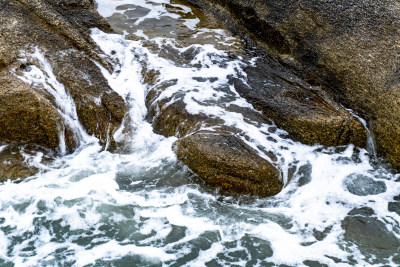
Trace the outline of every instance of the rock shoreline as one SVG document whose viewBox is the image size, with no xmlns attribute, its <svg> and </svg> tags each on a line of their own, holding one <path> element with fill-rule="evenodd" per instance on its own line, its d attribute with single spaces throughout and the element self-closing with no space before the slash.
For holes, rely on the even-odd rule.
<svg viewBox="0 0 400 267">
<path fill-rule="evenodd" d="M 246 67 L 247 84 L 239 76 L 230 80 L 241 97 L 245 98 L 260 112 L 240 110 L 261 123 L 272 121 L 279 127 L 287 131 L 293 139 L 309 145 L 318 144 L 328 146 L 353 144 L 360 147 L 366 147 L 367 134 L 362 123 L 340 104 L 353 108 L 365 115 L 377 140 L 380 151 L 397 167 L 397 140 L 391 148 L 385 143 L 397 133 L 387 129 L 397 116 L 396 112 L 388 116 L 381 114 L 386 110 L 395 108 L 398 102 L 382 101 L 384 91 L 394 97 L 398 92 L 393 74 L 384 73 L 393 80 L 386 80 L 377 73 L 368 77 L 360 72 L 377 70 L 363 65 L 359 68 L 346 52 L 358 52 L 349 39 L 337 40 L 337 30 L 333 31 L 330 27 L 340 24 L 344 33 L 350 36 L 347 27 L 353 23 L 351 16 L 343 22 L 337 21 L 331 16 L 325 16 L 323 6 L 317 8 L 319 1 L 306 1 L 271 3 L 264 1 L 224 1 L 190 0 L 229 24 L 234 22 L 234 29 L 264 47 L 268 52 L 260 50 L 255 65 Z M 95 27 L 107 32 L 112 32 L 111 26 L 95 10 L 93 0 L 78 1 L 74 0 L 14 0 L 0 2 L 0 125 L 0 142 L 15 145 L 38 145 L 58 153 L 64 136 L 66 152 L 70 153 L 79 146 L 79 139 L 60 113 L 57 101 L 38 84 L 23 82 L 18 75 L 23 75 L 34 67 L 43 68 L 36 58 L 27 56 L 40 51 L 57 80 L 71 97 L 76 107 L 77 118 L 87 133 L 96 136 L 102 145 L 112 149 L 117 148 L 112 134 L 121 126 L 128 109 L 124 99 L 111 89 L 95 61 L 111 72 L 114 64 L 100 50 L 90 36 L 90 28 Z M 148 117 L 157 133 L 179 138 L 174 147 L 178 158 L 208 183 L 225 191 L 266 196 L 277 194 L 283 186 L 280 170 L 273 162 L 263 158 L 243 141 L 237 129 L 226 126 L 217 118 L 201 114 L 189 114 L 179 93 L 171 97 L 176 100 L 171 106 L 166 99 L 157 101 L 161 89 L 154 87 L 147 96 Z M 143 65 L 144 81 L 153 86 L 156 74 L 147 73 Z M 363 32 L 354 35 L 361 38 L 369 28 L 365 25 Z M 344 51 L 337 48 L 347 44 L 353 46 Z M 373 91 L 374 81 L 382 86 Z M 3 175 L 9 178 L 20 175 Z M 332 12 L 333 6 L 326 4 Z M 300 21 L 304 27 L 297 26 Z"/>
<path fill-rule="evenodd" d="M 345 106 L 354 110 L 366 120 L 376 142 L 379 154 L 384 156 L 395 168 L 400 169 L 400 127 L 398 123 L 400 116 L 399 107 L 400 87 L 399 70 L 400 34 L 398 1 L 389 0 L 381 1 L 365 0 L 361 1 L 353 0 L 318 1 L 312 0 L 254 1 L 234 0 L 230 1 L 224 0 L 211 1 L 207 0 L 188 0 L 193 4 L 212 13 L 235 32 L 240 34 L 253 44 L 260 45 L 283 63 L 295 69 L 305 81 L 320 86 L 338 102 Z"/>
</svg>

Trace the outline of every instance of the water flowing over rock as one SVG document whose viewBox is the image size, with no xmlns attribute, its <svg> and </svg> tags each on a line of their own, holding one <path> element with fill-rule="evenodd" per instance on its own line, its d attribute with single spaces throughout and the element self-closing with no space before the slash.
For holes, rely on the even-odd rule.
<svg viewBox="0 0 400 267">
<path fill-rule="evenodd" d="M 271 119 L 280 127 L 288 131 L 292 138 L 306 144 L 312 145 L 317 144 L 329 146 L 346 145 L 350 143 L 360 147 L 365 147 L 367 138 L 365 129 L 361 122 L 356 118 L 347 110 L 335 102 L 333 98 L 318 86 L 314 86 L 296 75 L 287 67 L 281 64 L 276 60 L 266 54 L 261 54 L 264 56 L 258 58 L 254 66 L 247 66 L 246 71 L 248 81 L 245 85 L 238 79 L 235 81 L 236 89 L 240 95 L 246 99 L 262 112 L 266 119 Z"/>
<path fill-rule="evenodd" d="M 270 196 L 279 193 L 283 186 L 282 179 L 276 166 L 262 157 L 253 149 L 242 140 L 239 130 L 232 127 L 224 126 L 224 121 L 205 114 L 190 114 L 183 100 L 183 96 L 178 93 L 167 99 L 156 101 L 160 91 L 156 87 L 148 94 L 147 104 L 150 108 L 150 115 L 156 132 L 168 136 L 175 136 L 181 138 L 175 144 L 175 150 L 178 158 L 210 185 L 219 188 L 224 192 L 250 194 L 262 196 Z M 263 120 L 259 114 L 250 110 L 242 111 L 244 115 L 262 122 Z"/>
<path fill-rule="evenodd" d="M 63 152 L 70 152 L 79 145 L 84 134 L 95 135 L 103 145 L 107 143 L 113 145 L 112 134 L 120 125 L 127 109 L 124 100 L 111 89 L 102 74 L 99 65 L 109 70 L 111 65 L 90 36 L 90 27 L 97 27 L 105 31 L 111 31 L 110 25 L 95 10 L 93 1 L 81 1 L 65 0 L 61 1 L 41 0 L 13 0 L 11 1 L 0 1 L 0 74 L 1 78 L 0 91 L 1 96 L 0 117 L 1 124 L 0 133 L 0 141 L 17 144 L 36 144 Z M 76 125 L 83 124 L 84 130 L 77 130 Z"/>
<path fill-rule="evenodd" d="M 329 1 L 302 0 L 294 1 L 244 1 L 240 0 L 226 1 L 189 0 L 193 3 L 213 12 L 235 31 L 239 32 L 267 48 L 270 53 L 281 58 L 281 61 L 298 69 L 301 76 L 313 83 L 321 86 L 343 105 L 353 109 L 366 119 L 378 146 L 378 151 L 383 155 L 396 167 L 400 168 L 400 127 L 398 123 L 400 116 L 398 100 L 400 96 L 399 71 L 400 60 L 398 56 L 400 49 L 399 43 L 400 29 L 398 22 L 400 18 L 398 1 L 388 0 L 376 1 L 368 0 L 358 1 L 354 0 L 348 1 L 341 0 Z"/>
</svg>

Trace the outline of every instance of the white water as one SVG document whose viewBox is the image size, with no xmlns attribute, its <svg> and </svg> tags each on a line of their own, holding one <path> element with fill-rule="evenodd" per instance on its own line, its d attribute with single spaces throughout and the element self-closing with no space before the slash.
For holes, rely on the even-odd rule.
<svg viewBox="0 0 400 267">
<path fill-rule="evenodd" d="M 73 129 L 83 143 L 74 154 L 61 157 L 43 167 L 48 172 L 42 172 L 18 184 L 7 182 L 0 185 L 0 264 L 12 263 L 16 266 L 106 266 L 232 266 L 263 266 L 285 264 L 292 266 L 303 266 L 305 261 L 314 261 L 331 266 L 374 265 L 373 256 L 363 253 L 356 247 L 344 242 L 341 222 L 352 208 L 370 207 L 389 230 L 399 237 L 399 214 L 388 211 L 388 204 L 400 191 L 398 175 L 373 162 L 367 151 L 353 147 L 329 148 L 306 146 L 281 137 L 284 131 L 275 129 L 274 125 L 260 124 L 238 113 L 229 111 L 231 105 L 252 109 L 251 105 L 239 96 L 232 84 L 225 88 L 229 75 L 244 77 L 243 67 L 254 62 L 239 55 L 232 59 L 233 47 L 240 47 L 239 40 L 220 29 L 196 28 L 197 20 L 193 14 L 187 18 L 181 18 L 182 14 L 191 14 L 191 9 L 181 5 L 166 6 L 170 1 L 122 1 L 98 0 L 98 11 L 107 18 L 117 12 L 122 16 L 136 16 L 126 27 L 130 34 L 136 33 L 140 40 L 127 41 L 128 31 L 124 35 L 107 34 L 93 28 L 92 37 L 108 55 L 118 62 L 112 74 L 102 70 L 111 87 L 126 100 L 130 107 L 129 115 L 132 129 L 131 154 L 121 155 L 105 151 L 76 124 Z M 151 125 L 145 119 L 147 112 L 145 98 L 151 87 L 143 82 L 142 72 L 143 65 L 158 72 L 155 88 L 164 88 L 157 100 L 181 94 L 189 112 L 193 114 L 202 113 L 223 119 L 225 123 L 239 130 L 244 140 L 266 158 L 282 169 L 286 186 L 277 196 L 264 199 L 222 196 L 206 186 L 195 183 L 196 179 L 176 158 L 171 148 L 176 138 L 165 138 L 154 133 Z M 36 58 L 38 63 L 25 73 L 22 79 L 29 83 L 39 84 L 50 93 L 67 100 L 57 102 L 66 124 L 76 116 L 75 107 L 62 85 L 56 79 L 46 59 L 37 50 L 35 54 L 26 56 Z M 368 195 L 355 195 L 346 183 L 348 176 L 354 174 L 368 176 L 374 181 L 384 183 L 386 190 L 377 194 L 368 193 L 368 184 L 364 184 Z M 180 32 L 169 31 L 170 19 L 186 32 L 189 40 L 173 39 Z M 168 27 L 163 36 L 153 37 L 155 30 L 149 25 L 156 20 Z M 385 264 L 396 266 L 392 260 L 377 253 L 378 265 Z M 136 10 L 140 7 L 150 9 L 149 13 L 139 17 L 128 12 Z M 207 41 L 207 34 L 219 43 L 195 44 L 197 37 Z M 316 237 L 315 232 L 331 228 L 323 239 Z M 194 47 L 196 52 L 188 59 L 181 56 Z M 272 151 L 278 159 L 270 159 L 263 151 Z M 289 182 L 289 170 L 296 165 L 297 169 Z M 118 139 L 126 138 L 120 129 L 114 136 Z M 132 4 L 116 11 L 120 5 Z M 41 157 L 34 162 L 40 167 Z M 167 86 L 164 81 L 176 81 Z M 332 257 L 344 260 L 336 263 Z"/>
</svg>

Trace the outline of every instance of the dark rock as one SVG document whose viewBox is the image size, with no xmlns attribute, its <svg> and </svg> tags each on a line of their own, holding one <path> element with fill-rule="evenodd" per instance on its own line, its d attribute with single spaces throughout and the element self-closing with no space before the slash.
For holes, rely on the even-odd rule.
<svg viewBox="0 0 400 267">
<path fill-rule="evenodd" d="M 317 261 L 316 261 L 307 260 L 303 262 L 306 266 L 313 267 L 328 267 L 328 265 L 326 264 L 322 264 Z"/>
<path fill-rule="evenodd" d="M 308 145 L 319 144 L 330 146 L 345 145 L 351 143 L 360 147 L 365 147 L 367 138 L 366 131 L 361 123 L 351 114 L 341 106 L 336 103 L 332 98 L 319 87 L 311 85 L 289 72 L 289 70 L 270 57 L 266 55 L 263 58 L 258 60 L 255 67 L 250 66 L 245 69 L 247 75 L 248 85 L 240 84 L 239 80 L 235 81 L 236 89 L 240 95 L 248 100 L 254 107 L 262 112 L 264 116 L 273 120 L 276 125 L 288 131 L 292 138 Z"/>
<path fill-rule="evenodd" d="M 388 210 L 392 212 L 396 212 L 399 216 L 400 214 L 400 202 L 389 202 L 388 205 Z"/>
<path fill-rule="evenodd" d="M 368 207 L 364 207 L 360 208 L 356 208 L 350 211 L 348 214 L 349 215 L 355 216 L 356 215 L 367 216 L 371 216 L 375 214 L 374 210 Z"/>
<path fill-rule="evenodd" d="M 381 258 L 386 258 L 394 255 L 398 252 L 398 248 L 400 244 L 400 240 L 391 232 L 386 228 L 385 224 L 373 217 L 369 216 L 368 217 L 360 215 L 348 215 L 342 222 L 342 227 L 345 231 L 343 240 L 356 244 L 362 253 L 377 255 Z"/>
<path fill-rule="evenodd" d="M 399 70 L 400 62 L 398 41 L 400 34 L 398 1 L 392 0 L 336 0 L 332 1 L 312 0 L 255 1 L 235 0 L 188 0 L 214 13 L 234 30 L 261 45 L 283 62 L 298 70 L 301 76 L 314 84 L 320 85 L 344 106 L 354 109 L 366 119 L 378 146 L 378 152 L 389 160 L 396 168 L 400 168 L 400 126 L 398 122 L 400 118 L 400 87 Z"/>
<path fill-rule="evenodd" d="M 241 239 L 241 245 L 247 249 L 251 256 L 252 261 L 253 260 L 262 260 L 272 256 L 273 255 L 273 251 L 269 242 L 260 238 L 247 234 L 245 234 Z"/>
<path fill-rule="evenodd" d="M 386 185 L 384 181 L 375 181 L 373 178 L 366 176 L 358 174 L 353 174 L 345 178 L 344 183 L 348 191 L 355 195 L 361 196 L 374 195 L 378 194 L 383 193 L 386 191 Z"/>
</svg>

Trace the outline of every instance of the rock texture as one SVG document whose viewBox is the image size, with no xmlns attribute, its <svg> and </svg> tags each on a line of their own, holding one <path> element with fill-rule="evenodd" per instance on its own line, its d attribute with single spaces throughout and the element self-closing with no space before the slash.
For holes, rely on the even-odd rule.
<svg viewBox="0 0 400 267">
<path fill-rule="evenodd" d="M 176 144 L 176 151 L 178 158 L 201 177 L 209 184 L 228 192 L 234 192 L 264 196 L 270 196 L 279 193 L 282 188 L 282 183 L 279 179 L 279 172 L 270 162 L 258 156 L 256 152 L 249 147 L 240 139 L 230 133 L 210 132 L 200 131 L 180 139 Z"/>
<path fill-rule="evenodd" d="M 400 240 L 396 237 L 394 233 L 388 230 L 384 223 L 377 219 L 372 209 L 364 207 L 365 208 L 354 209 L 346 216 L 342 222 L 342 227 L 344 230 L 344 240 L 352 244 L 356 244 L 362 253 L 368 255 L 374 255 L 378 254 L 382 257 L 373 259 L 373 263 L 378 264 L 387 263 L 386 260 L 389 257 L 398 255 L 398 248 L 400 244 Z"/>
<path fill-rule="evenodd" d="M 147 105 L 149 109 L 149 118 L 152 122 L 156 132 L 168 136 L 175 136 L 180 138 L 173 144 L 178 158 L 210 185 L 219 188 L 226 193 L 241 193 L 262 196 L 270 196 L 279 193 L 283 186 L 277 167 L 261 156 L 244 142 L 238 129 L 225 126 L 221 119 L 211 117 L 202 113 L 196 114 L 191 114 L 187 111 L 183 96 L 177 93 L 166 99 L 159 100 L 158 97 L 165 85 L 155 86 L 147 96 Z M 244 110 L 243 114 L 263 123 L 263 118 L 256 112 L 252 110 Z"/>
<path fill-rule="evenodd" d="M 335 102 L 333 98 L 318 86 L 314 86 L 294 74 L 293 71 L 281 64 L 270 56 L 266 54 L 256 60 L 256 66 L 249 66 L 245 69 L 247 84 L 238 79 L 234 81 L 235 87 L 239 94 L 253 104 L 254 107 L 262 112 L 265 117 L 273 120 L 276 125 L 288 131 L 292 138 L 308 145 L 319 144 L 329 146 L 346 145 L 350 143 L 360 147 L 365 147 L 367 138 L 365 129 L 361 122 L 357 119 L 347 110 Z"/>
<path fill-rule="evenodd" d="M 79 120 L 89 134 L 98 137 L 103 144 L 112 138 L 112 133 L 121 123 L 127 109 L 124 100 L 111 89 L 94 60 L 107 69 L 111 69 L 111 65 L 91 38 L 89 29 L 94 26 L 106 31 L 111 31 L 110 25 L 94 10 L 94 2 L 90 0 L 79 1 L 73 0 L 56 1 L 52 0 L 0 0 L 0 137 L 0 141 L 16 144 L 36 144 L 56 150 L 59 145 L 61 132 L 65 136 L 67 149 L 71 151 L 79 144 L 79 140 L 74 136 L 74 132 L 63 120 L 58 111 L 61 107 L 56 102 L 53 96 L 38 83 L 24 84 L 18 76 L 22 76 L 34 66 L 49 76 L 44 69 L 45 67 L 38 59 L 29 55 L 39 51 L 43 55 L 58 82 L 62 84 L 75 103 Z"/>
<path fill-rule="evenodd" d="M 214 1 L 202 0 L 191 0 L 189 1 L 211 11 L 228 24 L 232 24 L 234 29 L 267 48 L 271 54 L 280 57 L 281 61 L 298 69 L 302 76 L 315 84 L 319 84 L 327 91 L 333 94 L 335 99 L 347 107 L 354 109 L 367 120 L 374 136 L 380 153 L 386 157 L 395 167 L 400 168 L 400 127 L 398 123 L 400 116 L 400 104 L 398 100 L 400 96 L 400 60 L 398 56 L 400 49 L 399 2 L 394 0 L 349 0 L 321 1 L 323 0 L 270 1 L 218 0 Z"/>
</svg>

